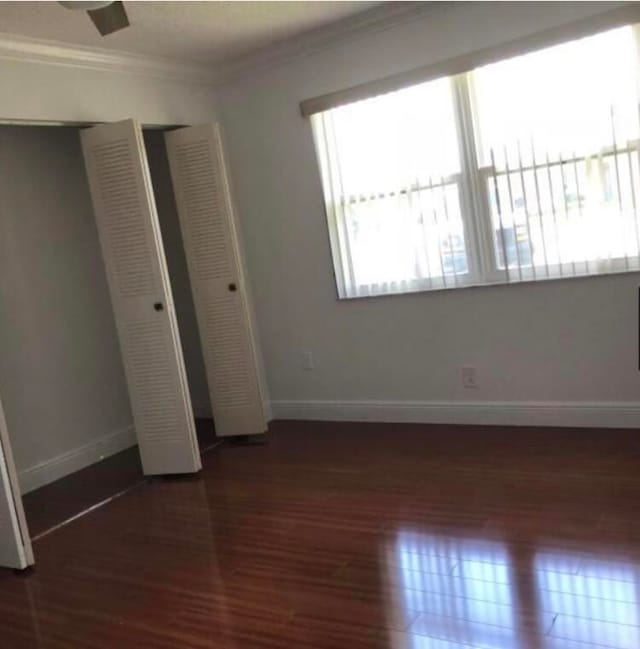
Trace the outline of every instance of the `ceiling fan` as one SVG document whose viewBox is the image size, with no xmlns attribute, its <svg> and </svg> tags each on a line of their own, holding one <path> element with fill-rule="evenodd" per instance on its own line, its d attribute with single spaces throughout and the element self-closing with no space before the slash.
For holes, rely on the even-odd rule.
<svg viewBox="0 0 640 649">
<path fill-rule="evenodd" d="M 74 0 L 59 0 L 59 4 L 68 9 L 75 10 L 83 10 L 87 12 L 91 20 L 102 36 L 107 35 L 120 30 L 130 25 L 123 3 L 122 1 L 101 0 L 92 1 Z"/>
</svg>

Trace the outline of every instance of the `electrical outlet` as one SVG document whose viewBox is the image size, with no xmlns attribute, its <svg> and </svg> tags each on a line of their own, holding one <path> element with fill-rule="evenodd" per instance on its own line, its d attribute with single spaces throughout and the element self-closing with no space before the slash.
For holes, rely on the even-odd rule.
<svg viewBox="0 0 640 649">
<path fill-rule="evenodd" d="M 478 388 L 477 378 L 477 374 L 475 366 L 463 366 L 461 372 L 462 380 L 462 384 L 464 388 Z"/>
<path fill-rule="evenodd" d="M 302 368 L 305 370 L 314 370 L 314 364 L 313 355 L 311 351 L 302 351 Z"/>
</svg>

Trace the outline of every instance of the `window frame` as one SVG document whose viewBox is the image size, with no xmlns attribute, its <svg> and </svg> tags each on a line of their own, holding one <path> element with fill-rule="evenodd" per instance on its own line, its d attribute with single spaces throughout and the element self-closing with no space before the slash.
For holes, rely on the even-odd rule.
<svg viewBox="0 0 640 649">
<path fill-rule="evenodd" d="M 412 279 L 392 280 L 370 285 L 376 287 L 403 284 L 402 290 L 381 290 L 368 293 L 356 285 L 353 268 L 346 270 L 344 260 L 350 258 L 350 242 L 347 228 L 342 225 L 336 209 L 330 209 L 332 195 L 325 186 L 324 178 L 331 178 L 330 152 L 325 138 L 319 137 L 316 128 L 312 128 L 321 172 L 335 280 L 339 299 L 353 299 L 458 288 L 487 286 L 575 278 L 617 273 L 638 272 L 640 268 L 640 252 L 633 256 L 625 255 L 600 259 L 563 261 L 527 266 L 522 266 L 519 260 L 519 245 L 514 246 L 518 261 L 517 268 L 510 267 L 504 238 L 502 242 L 504 268 L 500 267 L 494 236 L 495 225 L 492 215 L 489 182 L 501 175 L 520 173 L 522 186 L 525 193 L 524 171 L 544 169 L 567 161 L 533 161 L 530 167 L 500 168 L 494 163 L 481 165 L 480 154 L 481 123 L 476 105 L 474 82 L 475 69 L 445 77 L 450 84 L 451 108 L 455 125 L 460 165 L 460 171 L 442 178 L 440 182 L 423 187 L 408 187 L 389 193 L 384 197 L 405 193 L 409 196 L 416 192 L 448 184 L 457 184 L 467 263 L 467 273 L 446 273 L 440 258 L 441 275 L 430 275 Z M 640 138 L 627 142 L 627 146 L 619 147 L 616 142 L 593 153 L 594 157 L 613 156 L 617 166 L 618 155 L 637 155 L 640 171 Z M 636 229 L 640 227 L 640 186 L 633 196 L 633 210 L 636 222 Z M 640 25 L 626 25 L 634 29 L 639 55 L 640 51 Z M 344 216 L 347 204 L 359 203 L 342 195 L 341 200 Z M 355 290 L 350 290 L 345 280 L 348 271 Z M 531 241 L 531 225 L 528 213 L 526 225 Z M 324 120 L 325 111 L 312 116 Z M 500 226 L 500 236 L 504 237 L 504 229 Z M 529 202 L 525 194 L 525 211 Z M 636 63 L 640 70 L 640 54 Z M 623 198 L 619 195 L 620 207 Z M 619 171 L 616 176 L 619 184 Z"/>
</svg>

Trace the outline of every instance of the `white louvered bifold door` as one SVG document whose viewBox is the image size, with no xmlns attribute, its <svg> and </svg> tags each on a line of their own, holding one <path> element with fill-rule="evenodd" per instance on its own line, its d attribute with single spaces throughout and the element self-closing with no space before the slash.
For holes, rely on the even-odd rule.
<svg viewBox="0 0 640 649">
<path fill-rule="evenodd" d="M 192 410 L 168 275 L 140 126 L 132 120 L 101 125 L 81 131 L 82 145 L 125 369 L 144 474 L 193 473 L 201 468 Z"/>
<path fill-rule="evenodd" d="M 2 404 L 0 401 L 0 567 L 23 569 L 34 563 L 34 559 L 29 534 L 23 509 L 22 501 L 7 430 Z"/>
<path fill-rule="evenodd" d="M 181 128 L 165 135 L 169 160 L 195 305 L 217 435 L 224 436 L 261 434 L 267 430 L 262 400 L 258 356 L 250 308 L 241 260 L 241 254 L 233 212 L 233 208 L 218 128 L 214 125 Z"/>
</svg>

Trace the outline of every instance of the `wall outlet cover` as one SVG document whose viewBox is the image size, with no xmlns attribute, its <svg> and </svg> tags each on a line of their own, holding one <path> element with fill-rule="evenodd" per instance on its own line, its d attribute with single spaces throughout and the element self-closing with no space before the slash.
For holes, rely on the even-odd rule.
<svg viewBox="0 0 640 649">
<path fill-rule="evenodd" d="M 302 366 L 304 370 L 314 370 L 314 364 L 313 355 L 311 351 L 302 351 Z"/>
<path fill-rule="evenodd" d="M 463 387 L 468 388 L 478 388 L 477 377 L 477 372 L 475 366 L 463 366 L 461 371 Z"/>
</svg>

